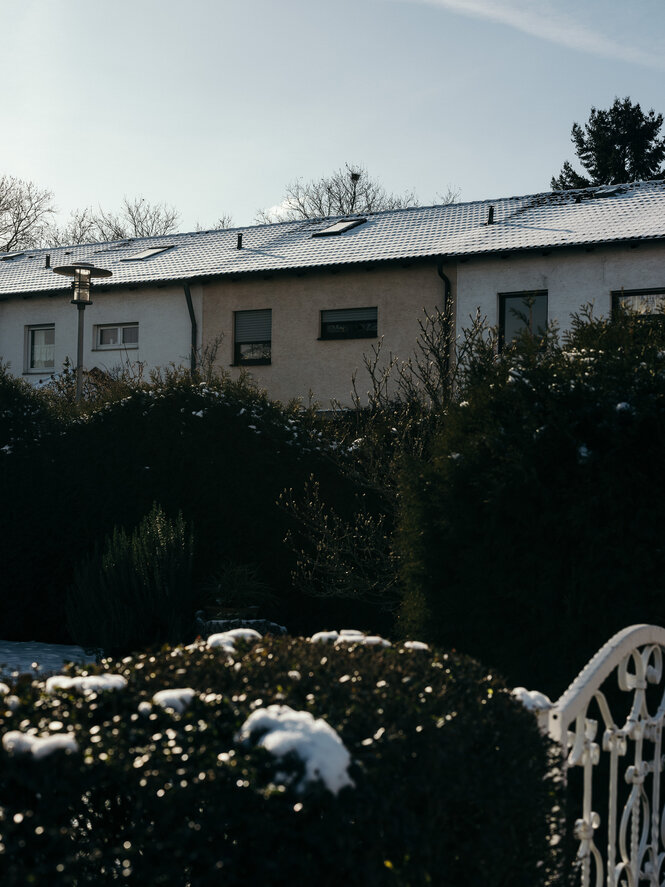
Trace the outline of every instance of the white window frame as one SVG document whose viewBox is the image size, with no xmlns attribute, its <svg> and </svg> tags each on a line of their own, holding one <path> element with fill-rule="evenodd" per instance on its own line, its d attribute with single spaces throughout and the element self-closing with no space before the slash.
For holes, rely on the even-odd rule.
<svg viewBox="0 0 665 887">
<path fill-rule="evenodd" d="M 94 326 L 94 351 L 135 350 L 139 348 L 139 342 L 133 343 L 125 343 L 122 341 L 124 329 L 133 328 L 137 329 L 137 340 L 138 338 L 139 322 L 126 322 L 124 323 L 110 323 L 98 324 Z M 118 331 L 118 342 L 113 344 L 102 344 L 101 341 L 102 332 L 106 330 L 112 330 L 114 329 Z"/>
<path fill-rule="evenodd" d="M 55 372 L 55 323 L 43 323 L 41 324 L 33 324 L 25 326 L 24 351 L 24 372 L 30 374 L 49 375 Z M 32 366 L 33 342 L 34 333 L 46 330 L 54 330 L 53 357 L 53 366 L 36 367 Z"/>
</svg>

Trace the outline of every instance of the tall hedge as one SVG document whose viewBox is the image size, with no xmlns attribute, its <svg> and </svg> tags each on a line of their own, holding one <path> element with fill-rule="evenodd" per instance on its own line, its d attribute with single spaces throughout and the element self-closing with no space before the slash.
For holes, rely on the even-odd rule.
<svg viewBox="0 0 665 887">
<path fill-rule="evenodd" d="M 202 588 L 223 564 L 258 565 L 260 576 L 280 600 L 279 612 L 261 614 L 288 623 L 292 629 L 313 630 L 321 624 L 314 606 L 309 609 L 291 595 L 291 574 L 295 556 L 282 542 L 293 521 L 276 503 L 284 488 L 302 486 L 312 473 L 339 500 L 354 496 L 351 483 L 339 481 L 336 469 L 326 458 L 326 444 L 300 409 L 274 403 L 249 384 L 224 381 L 196 384 L 188 377 L 177 377 L 133 391 L 126 397 L 74 418 L 61 418 L 48 436 L 24 440 L 9 453 L 0 453 L 0 485 L 4 504 L 0 521 L 0 559 L 7 594 L 0 603 L 3 637 L 65 640 L 64 593 L 72 583 L 75 565 L 84 560 L 117 527 L 131 534 L 156 500 L 172 518 L 180 512 L 195 534 L 194 585 Z M 301 624 L 311 617 L 314 624 Z"/>
<path fill-rule="evenodd" d="M 662 323 L 624 315 L 609 321 L 586 316 L 577 317 L 573 331 L 561 340 L 553 331 L 541 342 L 525 336 L 499 355 L 479 344 L 463 370 L 458 403 L 450 408 L 429 464 L 415 463 L 403 474 L 400 549 L 406 593 L 401 612 L 402 629 L 457 648 L 499 668 L 509 681 L 559 695 L 585 663 L 612 634 L 629 623 L 665 621 L 665 471 L 665 337 Z"/>
<path fill-rule="evenodd" d="M 547 744 L 537 729 L 534 717 L 516 702 L 500 679 L 469 658 L 427 650 L 318 643 L 294 639 L 264 639 L 228 654 L 218 648 L 174 649 L 103 664 L 90 672 L 116 673 L 127 680 L 126 688 L 83 692 L 70 687 L 47 693 L 43 683 L 24 681 L 0 705 L 0 794 L 4 814 L 0 820 L 0 882 L 4 886 L 126 883 L 140 885 L 283 885 L 441 887 L 491 884 L 495 887 L 536 887 L 551 883 L 560 863 L 550 837 L 559 794 Z M 273 703 L 310 713 L 334 728 L 350 755 L 349 784 L 335 794 L 315 778 L 302 786 L 303 765 L 298 755 L 276 756 L 238 737 L 247 716 Z M 10 731 L 67 736 L 78 749 L 54 751 L 41 758 L 9 749 L 6 735 Z M 156 691 L 189 687 L 191 699 L 180 715 L 153 702 Z"/>
</svg>

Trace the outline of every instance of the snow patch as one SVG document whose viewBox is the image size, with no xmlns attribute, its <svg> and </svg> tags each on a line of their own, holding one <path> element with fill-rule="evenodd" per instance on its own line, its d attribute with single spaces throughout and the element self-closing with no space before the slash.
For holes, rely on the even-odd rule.
<svg viewBox="0 0 665 887">
<path fill-rule="evenodd" d="M 127 686 L 127 680 L 122 675 L 106 673 L 98 675 L 71 677 L 63 675 L 55 675 L 47 679 L 45 689 L 46 693 L 51 694 L 61 689 L 65 690 L 72 689 L 85 693 L 122 689 Z"/>
<path fill-rule="evenodd" d="M 336 794 L 345 786 L 355 787 L 347 772 L 351 761 L 350 755 L 336 731 L 323 718 L 315 719 L 311 713 L 304 711 L 296 711 L 288 706 L 275 704 L 253 711 L 243 725 L 235 740 L 242 742 L 255 742 L 278 759 L 294 752 L 305 764 L 305 772 L 302 782 L 296 787 L 299 792 L 304 790 L 304 783 L 321 781 L 330 792 Z M 256 742 L 256 734 L 262 734 Z M 286 774 L 280 774 L 286 779 Z"/>
<path fill-rule="evenodd" d="M 22 673 L 47 672 L 59 671 L 66 662 L 75 662 L 83 664 L 95 662 L 95 656 L 86 652 L 81 646 L 53 644 L 32 641 L 22 642 L 13 642 L 0 640 L 0 674 L 8 675 L 14 672 Z"/>
<path fill-rule="evenodd" d="M 512 690 L 512 694 L 518 701 L 522 703 L 527 710 L 535 712 L 548 710 L 554 706 L 548 696 L 539 691 L 530 691 L 523 687 L 517 687 Z"/>
<path fill-rule="evenodd" d="M 429 651 L 429 647 L 426 643 L 418 641 L 405 641 L 402 646 L 407 649 L 416 650 Z"/>
<path fill-rule="evenodd" d="M 235 653 L 235 642 L 238 640 L 244 640 L 249 641 L 260 640 L 263 636 L 257 631 L 250 628 L 235 628 L 227 631 L 210 635 L 207 639 L 206 643 L 209 648 L 216 648 L 220 647 L 229 653 Z"/>
<path fill-rule="evenodd" d="M 191 688 L 181 688 L 177 689 L 167 689 L 156 692 L 152 698 L 152 702 L 167 710 L 172 710 L 179 714 L 185 710 L 195 695 L 195 690 Z"/>
<path fill-rule="evenodd" d="M 336 641 L 340 634 L 336 631 L 320 631 L 312 635 L 310 639 L 310 643 L 332 642 Z"/>
<path fill-rule="evenodd" d="M 367 636 L 360 634 L 349 634 L 341 633 L 339 637 L 335 641 L 335 646 L 342 646 L 348 644 L 359 644 L 371 646 L 377 646 L 388 647 L 392 644 L 387 640 L 380 637 L 371 635 Z"/>
<path fill-rule="evenodd" d="M 59 733 L 36 736 L 16 731 L 10 731 L 3 735 L 2 744 L 4 749 L 9 753 L 24 754 L 31 754 L 33 758 L 40 759 L 45 757 L 57 750 L 63 749 L 70 752 L 78 751 L 78 744 L 73 735 Z"/>
</svg>

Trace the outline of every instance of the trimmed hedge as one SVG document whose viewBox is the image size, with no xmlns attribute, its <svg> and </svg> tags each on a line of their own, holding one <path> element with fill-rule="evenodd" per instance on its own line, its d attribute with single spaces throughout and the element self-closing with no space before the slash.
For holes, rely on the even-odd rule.
<svg viewBox="0 0 665 887">
<path fill-rule="evenodd" d="M 0 485 L 4 506 L 0 528 L 0 554 L 4 586 L 11 592 L 2 600 L 3 637 L 67 641 L 64 613 L 65 590 L 73 583 L 75 566 L 91 554 L 117 528 L 131 534 L 156 501 L 172 519 L 180 513 L 194 535 L 193 585 L 202 589 L 224 565 L 232 564 L 258 568 L 258 576 L 278 602 L 260 615 L 287 624 L 294 631 L 310 632 L 325 620 L 325 605 L 316 601 L 306 606 L 293 589 L 291 577 L 296 555 L 283 543 L 288 530 L 298 530 L 294 520 L 276 502 L 285 487 L 301 488 L 313 474 L 336 503 L 351 503 L 357 489 L 342 477 L 327 455 L 328 445 L 299 406 L 283 407 L 249 384 L 220 380 L 195 385 L 189 378 L 171 378 L 164 383 L 133 391 L 130 395 L 79 418 L 59 420 L 53 432 L 33 443 L 26 439 L 8 455 L 0 453 Z M 205 601 L 192 599 L 191 616 Z"/>
<path fill-rule="evenodd" d="M 535 719 L 515 701 L 499 678 L 468 657 L 401 647 L 336 646 L 289 638 L 265 638 L 250 646 L 238 641 L 235 654 L 205 647 L 168 649 L 90 668 L 89 673 L 119 673 L 128 680 L 127 688 L 88 693 L 62 689 L 49 696 L 42 682 L 22 680 L 0 706 L 0 730 L 73 735 L 79 751 L 55 751 L 41 759 L 0 748 L 0 882 L 5 887 L 105 884 L 119 880 L 135 885 L 312 885 L 398 885 L 402 887 L 482 885 L 497 887 L 537 887 L 551 882 L 559 861 L 548 839 L 558 797 L 548 744 L 537 730 Z M 355 785 L 333 794 L 315 781 L 302 793 L 287 774 L 302 775 L 302 764 L 293 754 L 278 760 L 262 749 L 240 744 L 236 735 L 251 711 L 277 702 L 324 719 L 340 736 L 353 760 L 349 773 Z M 157 690 L 186 687 L 197 692 L 180 715 L 149 704 Z"/>
</svg>

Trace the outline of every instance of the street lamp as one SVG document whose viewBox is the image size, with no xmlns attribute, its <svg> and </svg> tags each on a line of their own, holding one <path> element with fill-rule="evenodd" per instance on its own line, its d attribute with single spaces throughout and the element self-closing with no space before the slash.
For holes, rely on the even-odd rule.
<svg viewBox="0 0 665 887">
<path fill-rule="evenodd" d="M 92 304 L 90 298 L 91 278 L 99 278 L 112 276 L 112 272 L 106 269 L 98 268 L 88 262 L 76 262 L 71 265 L 58 266 L 52 269 L 56 273 L 73 278 L 72 286 L 73 296 L 71 303 L 78 308 L 78 331 L 76 381 L 76 403 L 80 402 L 82 394 L 83 350 L 83 313 L 86 307 Z"/>
</svg>

